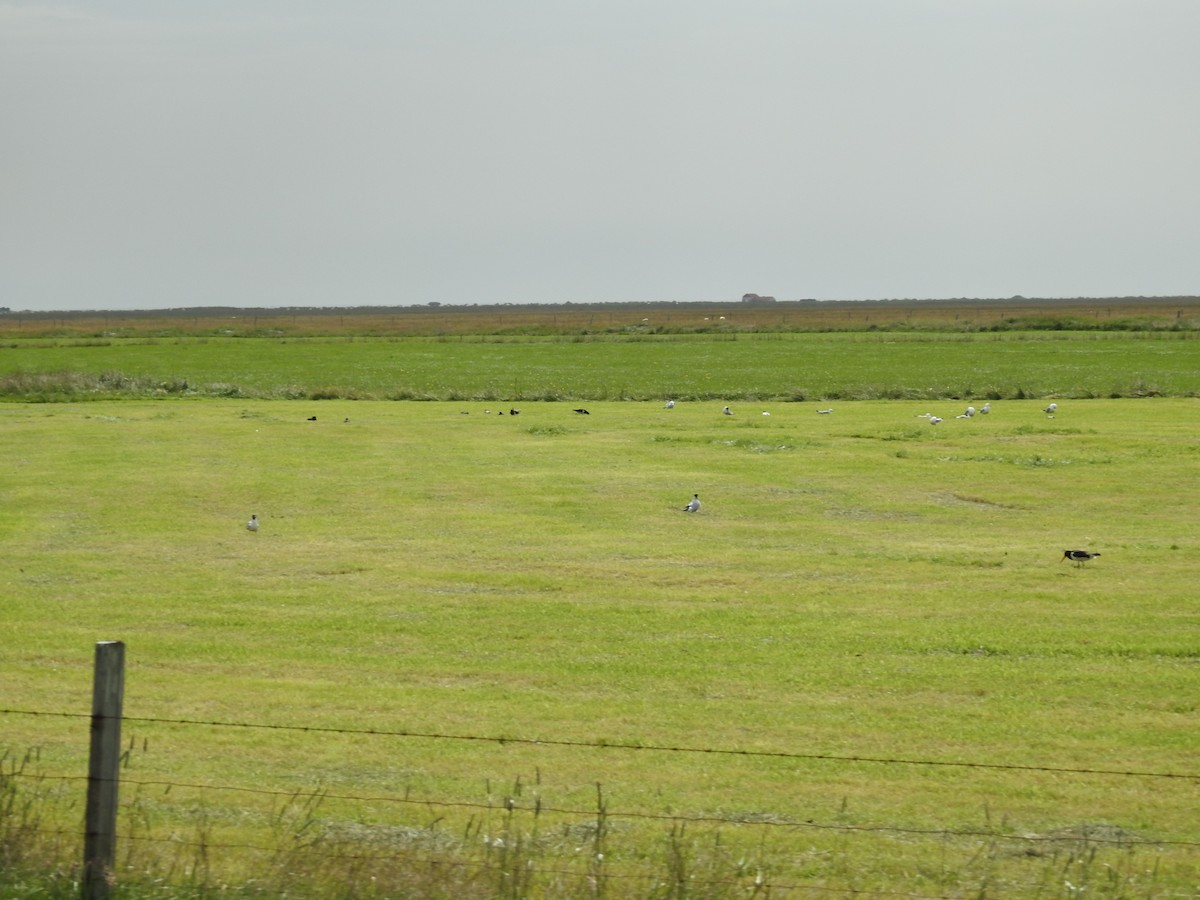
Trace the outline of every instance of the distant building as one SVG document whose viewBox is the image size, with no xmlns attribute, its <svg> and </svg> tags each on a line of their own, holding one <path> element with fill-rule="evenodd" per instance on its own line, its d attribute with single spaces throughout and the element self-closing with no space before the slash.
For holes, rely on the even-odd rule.
<svg viewBox="0 0 1200 900">
<path fill-rule="evenodd" d="M 772 304 L 776 302 L 776 298 L 772 296 L 765 296 L 754 293 L 748 293 L 743 295 L 742 302 L 749 305 L 759 305 Z"/>
</svg>

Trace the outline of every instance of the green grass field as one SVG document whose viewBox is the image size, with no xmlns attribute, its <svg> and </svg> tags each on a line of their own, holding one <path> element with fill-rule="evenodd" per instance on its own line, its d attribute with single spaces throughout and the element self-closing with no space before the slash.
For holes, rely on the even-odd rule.
<svg viewBox="0 0 1200 900">
<path fill-rule="evenodd" d="M 1198 399 L 1061 400 L 1051 419 L 1042 400 L 993 400 L 991 415 L 956 420 L 965 400 L 880 400 L 818 404 L 743 400 L 725 417 L 719 401 L 624 403 L 524 402 L 515 418 L 504 403 L 177 399 L 0 404 L 5 620 L 12 642 L 0 660 L 5 708 L 70 716 L 1 714 L 10 795 L 41 799 L 40 850 L 71 866 L 86 747 L 92 645 L 102 639 L 128 643 L 121 873 L 135 883 L 170 877 L 190 890 L 364 896 L 762 896 L 997 896 L 1191 896 L 1200 886 L 1200 835 L 1196 828 L 1200 617 L 1194 600 L 1200 518 L 1194 499 Z M 908 344 L 831 343 L 839 352 L 796 361 L 805 374 L 830 368 L 829 384 L 894 384 L 897 371 L 1010 397 L 1018 368 L 1032 387 L 1068 397 L 1151 377 L 1152 354 L 1169 354 L 1153 379 L 1181 391 L 1191 342 L 945 342 L 897 364 Z M 785 341 L 707 342 L 700 358 L 686 345 L 549 345 L 546 367 L 507 372 L 507 345 L 428 344 L 437 359 L 413 364 L 413 390 L 439 393 L 435 373 L 474 372 L 464 395 L 520 381 L 532 395 L 562 354 L 580 354 L 577 369 L 560 368 L 563 388 L 613 396 L 671 393 L 778 397 Z M 119 359 L 125 373 L 221 380 L 270 392 L 283 382 L 385 390 L 386 355 L 413 352 L 385 344 L 262 345 L 252 359 L 205 357 L 215 346 L 135 348 Z M 24 372 L 40 352 L 66 354 L 46 369 L 80 369 L 76 355 L 108 347 L 20 351 Z M 47 880 L 35 878 L 1 896 L 47 896 Z M 1074 546 L 1103 554 L 1081 568 L 1059 559 Z M 680 511 L 695 491 L 705 503 L 698 515 Z M 256 535 L 242 527 L 251 512 L 264 522 Z"/>
<path fill-rule="evenodd" d="M 140 396 L 190 396 L 283 399 L 389 399 L 527 402 L 565 400 L 787 400 L 1196 396 L 1200 391 L 1200 346 L 1196 332 L 1049 332 L 1029 333 L 854 333 L 561 336 L 534 339 L 477 335 L 448 338 L 376 339 L 337 335 L 311 339 L 223 338 L 17 340 L 0 347 L 0 397 L 53 400 Z"/>
</svg>

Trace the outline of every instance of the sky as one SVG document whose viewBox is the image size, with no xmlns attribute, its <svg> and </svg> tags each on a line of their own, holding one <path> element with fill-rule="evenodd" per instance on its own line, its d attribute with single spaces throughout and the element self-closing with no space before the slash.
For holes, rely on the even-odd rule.
<svg viewBox="0 0 1200 900">
<path fill-rule="evenodd" d="M 1150 296 L 1200 294 L 1200 8 L 1194 0 L 315 0 L 0 0 L 0 308 L 46 310 L 736 300 L 749 291 L 788 300 Z"/>
</svg>

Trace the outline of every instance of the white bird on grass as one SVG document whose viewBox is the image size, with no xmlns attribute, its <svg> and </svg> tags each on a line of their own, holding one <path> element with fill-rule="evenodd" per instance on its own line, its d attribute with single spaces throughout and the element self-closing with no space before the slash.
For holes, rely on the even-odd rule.
<svg viewBox="0 0 1200 900">
<path fill-rule="evenodd" d="M 931 416 L 929 420 L 931 424 L 935 425 L 940 423 L 944 420 L 940 417 L 936 416 Z"/>
<path fill-rule="evenodd" d="M 247 531 L 256 532 L 259 530 L 259 523 L 256 514 L 252 514 L 252 515 L 246 524 Z"/>
<path fill-rule="evenodd" d="M 675 406 L 675 402 L 672 398 L 666 401 L 665 408 L 669 409 L 673 409 Z"/>
<path fill-rule="evenodd" d="M 701 506 L 698 496 L 698 494 L 694 494 L 692 500 L 682 509 L 687 512 L 696 512 L 700 510 Z"/>
<path fill-rule="evenodd" d="M 818 414 L 825 415 L 831 414 L 834 410 L 831 408 L 827 408 L 823 409 L 818 409 L 817 412 Z"/>
<path fill-rule="evenodd" d="M 729 406 L 725 406 L 723 410 L 724 415 L 727 415 L 732 416 L 733 414 Z"/>
<path fill-rule="evenodd" d="M 1047 414 L 1051 415 L 1055 413 L 1057 409 L 1057 402 L 1052 402 L 1042 411 Z"/>
<path fill-rule="evenodd" d="M 990 414 L 990 402 L 986 402 L 978 411 L 982 414 Z"/>
</svg>

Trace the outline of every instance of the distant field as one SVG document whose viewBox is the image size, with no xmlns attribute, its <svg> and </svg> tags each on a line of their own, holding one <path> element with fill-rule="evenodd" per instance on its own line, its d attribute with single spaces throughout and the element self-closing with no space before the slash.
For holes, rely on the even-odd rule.
<svg viewBox="0 0 1200 900">
<path fill-rule="evenodd" d="M 882 331 L 1171 330 L 1200 330 L 1200 297 L 1187 297 L 971 300 L 905 300 L 786 302 L 757 305 L 738 303 L 639 303 L 440 306 L 260 309 L 210 308 L 123 312 L 12 312 L 0 315 L 0 337 L 260 336 L 265 337 L 511 335 L 593 335 L 600 334 Z"/>
<path fill-rule="evenodd" d="M 1200 390 L 1200 332 L 1045 332 L 977 333 L 760 333 L 529 337 L 465 336 L 442 338 L 73 338 L 12 340 L 0 349 L 0 396 L 40 400 L 182 395 L 279 399 L 364 399 L 471 400 L 502 402 L 680 399 L 716 401 L 981 398 L 985 399 L 1195 396 Z"/>
<path fill-rule="evenodd" d="M 4 622 L 13 637 L 0 661 L 5 708 L 76 716 L 0 714 L 7 781 L 43 802 L 38 831 L 71 863 L 86 742 L 92 644 L 107 638 L 129 643 L 122 878 L 173 878 L 235 896 L 303 896 L 325 884 L 336 896 L 915 896 L 1186 897 L 1200 884 L 1196 749 L 1200 624 L 1195 598 L 1200 510 L 1193 498 L 1200 399 L 1084 399 L 1145 379 L 1183 393 L 1195 342 L 1173 339 L 899 341 L 848 339 L 519 344 L 253 341 L 4 348 L 4 371 L 93 370 L 224 382 L 268 395 L 283 384 L 476 393 L 763 395 L 934 389 L 922 399 L 803 404 L 745 399 L 726 417 L 716 402 L 605 402 L 521 402 L 519 417 L 489 400 L 431 403 L 245 398 L 0 404 Z M 966 405 L 939 392 L 999 392 L 989 415 L 955 419 Z M 1042 401 L 1006 399 L 1013 387 L 1060 398 L 1053 419 Z M 1102 552 L 1085 567 L 1059 561 L 1074 546 Z M 695 516 L 679 509 L 697 491 L 705 504 Z M 241 527 L 252 511 L 264 520 L 258 535 Z"/>
</svg>

